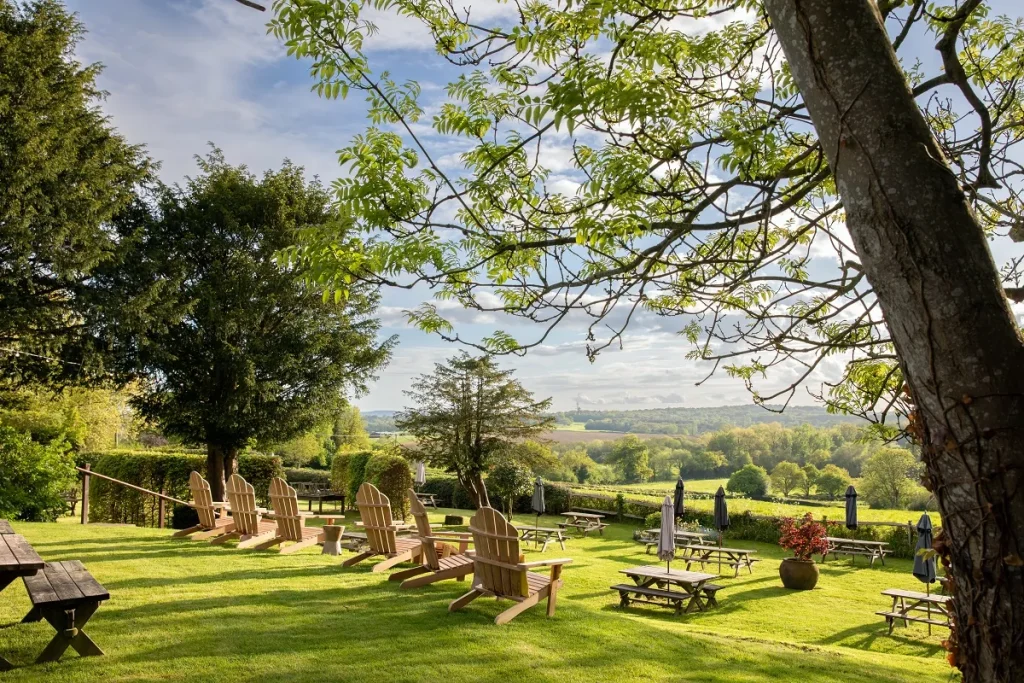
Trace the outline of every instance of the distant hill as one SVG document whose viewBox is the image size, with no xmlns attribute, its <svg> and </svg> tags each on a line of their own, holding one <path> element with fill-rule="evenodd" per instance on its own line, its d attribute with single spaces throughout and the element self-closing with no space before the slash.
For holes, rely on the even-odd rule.
<svg viewBox="0 0 1024 683">
<path fill-rule="evenodd" d="M 560 422 L 583 422 L 587 430 L 661 434 L 685 434 L 694 435 L 720 430 L 727 427 L 742 427 L 765 423 L 779 423 L 789 428 L 806 423 L 816 427 L 827 427 L 845 423 L 859 423 L 860 419 L 850 416 L 829 414 L 824 408 L 817 406 L 791 406 L 779 413 L 754 405 L 700 408 L 686 408 L 682 407 L 635 410 L 593 410 L 569 411 L 556 414 Z"/>
</svg>

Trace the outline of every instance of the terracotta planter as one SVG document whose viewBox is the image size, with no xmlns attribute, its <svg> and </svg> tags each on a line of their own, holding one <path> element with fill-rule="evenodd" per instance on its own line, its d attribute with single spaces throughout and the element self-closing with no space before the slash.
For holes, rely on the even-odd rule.
<svg viewBox="0 0 1024 683">
<path fill-rule="evenodd" d="M 819 578 L 819 570 L 814 560 L 803 560 L 796 558 L 787 558 L 782 561 L 779 571 L 783 584 L 786 588 L 800 590 L 808 590 L 814 588 Z"/>
</svg>

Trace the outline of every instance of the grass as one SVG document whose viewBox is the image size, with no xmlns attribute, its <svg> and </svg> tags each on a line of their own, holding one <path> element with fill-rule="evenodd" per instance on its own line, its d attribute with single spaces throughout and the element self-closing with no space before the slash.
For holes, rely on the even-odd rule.
<svg viewBox="0 0 1024 683">
<path fill-rule="evenodd" d="M 497 627 L 491 621 L 507 604 L 481 598 L 460 613 L 448 614 L 446 605 L 466 589 L 466 583 L 447 582 L 407 592 L 365 566 L 342 570 L 339 558 L 320 555 L 315 548 L 287 556 L 170 538 L 170 531 L 119 526 L 15 523 L 46 560 L 80 559 L 112 594 L 86 628 L 106 656 L 80 659 L 71 650 L 60 663 L 28 666 L 53 633 L 45 622 L 0 629 L 0 653 L 22 667 L 0 676 L 0 681 L 272 680 L 505 681 L 519 680 L 571 682 L 622 681 L 890 681 L 948 680 L 940 642 L 946 631 L 938 627 L 930 638 L 923 626 L 899 627 L 891 638 L 874 611 L 888 606 L 879 591 L 887 587 L 918 588 L 907 561 L 893 560 L 885 567 L 850 566 L 849 560 L 827 563 L 816 590 L 795 593 L 782 588 L 776 571 L 783 553 L 774 546 L 750 543 L 763 559 L 751 575 L 720 579 L 719 609 L 677 617 L 664 608 L 636 607 L 623 612 L 609 586 L 620 581 L 619 568 L 658 561 L 631 539 L 632 526 L 613 524 L 603 537 L 570 540 L 565 551 L 550 547 L 544 556 L 527 547 L 527 558 L 570 556 L 555 618 L 546 619 L 542 605 L 527 612 L 507 626 Z M 0 624 L 17 621 L 30 607 L 20 581 L 0 595 Z M 559 520 L 541 517 L 544 526 Z"/>
</svg>

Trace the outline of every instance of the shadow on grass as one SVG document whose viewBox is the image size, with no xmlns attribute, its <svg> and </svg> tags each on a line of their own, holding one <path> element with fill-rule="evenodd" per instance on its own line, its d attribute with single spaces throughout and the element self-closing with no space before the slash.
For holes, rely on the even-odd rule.
<svg viewBox="0 0 1024 683">
<path fill-rule="evenodd" d="M 879 624 L 868 624 L 849 628 L 830 635 L 815 642 L 820 644 L 829 645 L 837 644 L 858 649 L 870 649 L 878 638 L 887 638 L 897 642 L 913 655 L 925 657 L 933 656 L 943 650 L 941 643 L 925 642 L 912 636 L 901 634 L 898 626 L 891 636 L 887 633 L 888 627 L 881 618 Z M 924 637 L 926 633 L 925 627 L 921 626 L 920 636 Z M 941 632 L 937 626 L 935 630 Z"/>
</svg>

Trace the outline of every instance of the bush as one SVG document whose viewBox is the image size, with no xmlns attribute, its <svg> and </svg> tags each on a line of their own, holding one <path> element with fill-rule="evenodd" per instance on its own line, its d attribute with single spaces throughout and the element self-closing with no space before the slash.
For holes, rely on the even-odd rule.
<svg viewBox="0 0 1024 683">
<path fill-rule="evenodd" d="M 373 454 L 371 451 L 355 451 L 350 454 L 348 465 L 348 479 L 347 498 L 354 503 L 359 488 L 366 479 L 365 473 L 367 464 Z"/>
<path fill-rule="evenodd" d="M 649 529 L 660 528 L 661 524 L 661 511 L 657 512 L 654 512 L 646 516 L 644 520 L 644 524 L 645 528 Z"/>
<path fill-rule="evenodd" d="M 189 500 L 188 478 L 193 469 L 206 477 L 206 455 L 190 452 L 150 451 L 109 451 L 83 454 L 78 457 L 78 461 L 91 463 L 93 471 L 157 492 L 163 490 L 165 495 L 183 500 Z M 156 498 L 94 476 L 90 485 L 90 522 L 129 523 L 141 526 L 156 526 L 158 522 L 158 502 Z M 278 458 L 272 456 L 250 453 L 241 455 L 238 460 L 238 473 L 255 488 L 257 500 L 261 505 L 269 504 L 269 484 L 274 477 L 285 475 Z"/>
<path fill-rule="evenodd" d="M 520 462 L 508 459 L 498 463 L 489 474 L 487 481 L 488 488 L 499 496 L 504 513 L 511 519 L 517 505 L 517 499 L 528 496 L 532 493 L 534 479 L 531 469 Z"/>
<path fill-rule="evenodd" d="M 413 480 L 412 473 L 408 461 L 400 456 L 384 453 L 376 453 L 368 461 L 365 468 L 365 479 L 377 488 L 390 499 L 393 514 L 405 519 L 409 512 L 408 490 L 413 486 Z"/>
<path fill-rule="evenodd" d="M 23 433 L 9 427 L 0 426 L 0 492 L 0 517 L 28 521 L 53 521 L 65 511 L 66 505 L 61 494 L 75 486 L 76 478 L 74 459 L 69 453 L 69 446 L 63 441 L 53 441 L 46 445 L 35 443 L 27 433 Z"/>
<path fill-rule="evenodd" d="M 766 495 L 770 486 L 770 482 L 767 471 L 761 467 L 750 464 L 743 467 L 732 474 L 729 479 L 726 487 L 728 491 L 742 494 L 752 497 L 762 497 Z"/>
<path fill-rule="evenodd" d="M 908 496 L 907 509 L 914 511 L 935 511 L 938 509 L 934 495 L 921 486 L 915 486 Z"/>
<path fill-rule="evenodd" d="M 339 450 L 335 455 L 333 459 L 330 474 L 330 485 L 332 490 L 338 492 L 347 493 L 349 489 L 349 475 L 352 452 Z"/>
<path fill-rule="evenodd" d="M 296 483 L 303 482 L 315 483 L 321 487 L 326 488 L 331 485 L 331 473 L 327 471 L 309 468 L 286 468 L 284 470 L 284 475 L 287 482 L 292 485 Z"/>
<path fill-rule="evenodd" d="M 567 486 L 546 482 L 544 483 L 545 496 L 545 505 L 547 510 L 547 514 L 556 515 L 562 514 L 571 508 L 572 500 L 572 496 L 571 489 Z"/>
<path fill-rule="evenodd" d="M 198 525 L 199 521 L 198 514 L 194 508 L 187 506 L 178 504 L 174 504 L 171 513 L 171 528 L 176 529 L 185 529 Z"/>
</svg>

